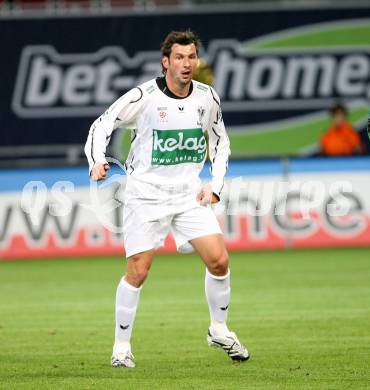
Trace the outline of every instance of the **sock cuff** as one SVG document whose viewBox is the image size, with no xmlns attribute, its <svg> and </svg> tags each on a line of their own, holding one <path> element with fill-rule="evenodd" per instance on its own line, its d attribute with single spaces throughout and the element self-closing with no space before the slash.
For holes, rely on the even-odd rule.
<svg viewBox="0 0 370 390">
<path fill-rule="evenodd" d="M 228 269 L 228 271 L 226 275 L 222 276 L 217 276 L 210 273 L 206 267 L 206 275 L 211 278 L 217 280 L 223 280 L 227 279 L 230 275 L 230 269 Z"/>
<path fill-rule="evenodd" d="M 142 288 L 142 286 L 138 287 L 138 288 L 133 286 L 127 282 L 124 278 L 125 277 L 123 277 L 120 282 L 120 284 L 125 286 L 128 289 L 135 292 L 139 292 Z"/>
</svg>

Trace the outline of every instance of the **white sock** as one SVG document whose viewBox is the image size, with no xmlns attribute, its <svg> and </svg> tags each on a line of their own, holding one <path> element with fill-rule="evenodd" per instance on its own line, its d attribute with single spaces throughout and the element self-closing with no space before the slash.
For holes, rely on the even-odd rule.
<svg viewBox="0 0 370 390">
<path fill-rule="evenodd" d="M 228 314 L 228 308 L 230 300 L 230 270 L 225 276 L 218 276 L 212 275 L 206 268 L 205 283 L 205 290 L 210 313 L 211 323 L 211 331 L 213 335 L 220 336 L 230 333 L 226 324 Z"/>
<path fill-rule="evenodd" d="M 137 288 L 129 284 L 122 278 L 117 288 L 116 297 L 116 317 L 115 340 L 115 349 L 121 349 L 130 350 L 130 342 L 134 320 L 139 300 L 141 287 Z"/>
</svg>

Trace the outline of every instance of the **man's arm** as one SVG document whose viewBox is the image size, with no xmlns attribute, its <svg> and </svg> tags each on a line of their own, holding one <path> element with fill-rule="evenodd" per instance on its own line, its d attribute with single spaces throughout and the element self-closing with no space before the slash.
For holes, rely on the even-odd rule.
<svg viewBox="0 0 370 390">
<path fill-rule="evenodd" d="M 129 91 L 115 102 L 98 118 L 94 122 L 90 128 L 89 134 L 85 146 L 85 153 L 87 157 L 89 165 L 89 173 L 93 180 L 105 179 L 109 166 L 105 156 L 107 146 L 109 143 L 113 130 L 125 125 L 129 125 L 135 122 L 142 106 L 143 96 L 143 91 L 138 87 Z"/>
<path fill-rule="evenodd" d="M 224 183 L 224 178 L 227 171 L 230 152 L 230 143 L 225 128 L 222 116 L 219 97 L 214 90 L 210 88 L 212 94 L 213 104 L 208 130 L 209 138 L 209 154 L 211 162 L 211 172 L 212 176 L 211 187 L 215 199 L 214 203 L 220 200 L 220 196 Z"/>
</svg>

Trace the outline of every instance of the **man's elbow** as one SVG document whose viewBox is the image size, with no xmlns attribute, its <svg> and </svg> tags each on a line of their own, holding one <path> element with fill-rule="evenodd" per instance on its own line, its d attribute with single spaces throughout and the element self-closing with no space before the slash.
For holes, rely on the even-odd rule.
<svg viewBox="0 0 370 390">
<path fill-rule="evenodd" d="M 89 143 L 90 145 L 89 140 L 87 140 L 87 142 L 85 144 L 84 148 L 84 152 L 87 158 L 89 157 L 91 153 L 90 152 L 90 148 L 91 150 Z"/>
</svg>

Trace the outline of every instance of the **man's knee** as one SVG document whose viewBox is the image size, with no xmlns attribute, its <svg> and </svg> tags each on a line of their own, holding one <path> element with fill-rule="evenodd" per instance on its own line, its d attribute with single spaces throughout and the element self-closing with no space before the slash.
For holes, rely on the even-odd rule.
<svg viewBox="0 0 370 390">
<path fill-rule="evenodd" d="M 151 265 L 151 259 L 145 257 L 141 254 L 137 254 L 130 257 L 127 261 L 127 267 L 125 279 L 127 282 L 135 287 L 140 287 L 144 282 L 148 275 L 149 270 Z"/>
<path fill-rule="evenodd" d="M 225 250 L 212 262 L 211 266 L 208 266 L 208 268 L 209 272 L 216 276 L 223 276 L 227 274 L 229 266 L 229 257 L 227 251 Z"/>
<path fill-rule="evenodd" d="M 127 282 L 137 288 L 141 286 L 144 282 L 147 277 L 148 273 L 148 270 L 146 269 L 136 269 L 133 271 L 128 271 L 126 274 L 125 278 Z"/>
</svg>

